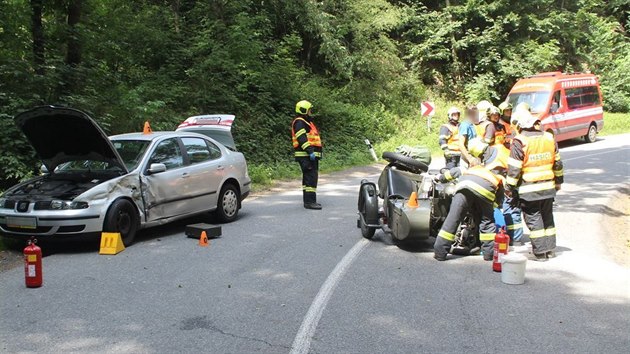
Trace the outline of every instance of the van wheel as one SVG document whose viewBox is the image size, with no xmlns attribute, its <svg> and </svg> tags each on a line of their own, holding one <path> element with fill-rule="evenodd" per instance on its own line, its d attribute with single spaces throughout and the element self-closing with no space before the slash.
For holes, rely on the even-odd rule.
<svg viewBox="0 0 630 354">
<path fill-rule="evenodd" d="M 129 201 L 125 199 L 118 199 L 112 203 L 108 210 L 104 221 L 103 228 L 103 232 L 115 232 L 120 233 L 124 245 L 128 246 L 132 244 L 139 226 L 139 217 L 134 205 Z"/>
<path fill-rule="evenodd" d="M 594 123 L 592 123 L 589 127 L 588 133 L 584 136 L 584 138 L 587 143 L 592 143 L 596 141 L 597 137 L 597 129 Z"/>
</svg>

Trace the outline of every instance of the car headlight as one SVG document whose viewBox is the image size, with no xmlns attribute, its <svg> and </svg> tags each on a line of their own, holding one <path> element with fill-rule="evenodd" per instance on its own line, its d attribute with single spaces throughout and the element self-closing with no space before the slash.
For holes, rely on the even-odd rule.
<svg viewBox="0 0 630 354">
<path fill-rule="evenodd" d="M 81 209 L 85 209 L 89 206 L 87 202 L 81 202 L 75 201 L 73 202 L 57 200 L 53 200 L 50 205 L 50 209 L 55 210 Z"/>
<path fill-rule="evenodd" d="M 0 208 L 5 208 L 5 206 L 6 198 L 0 198 Z"/>
</svg>

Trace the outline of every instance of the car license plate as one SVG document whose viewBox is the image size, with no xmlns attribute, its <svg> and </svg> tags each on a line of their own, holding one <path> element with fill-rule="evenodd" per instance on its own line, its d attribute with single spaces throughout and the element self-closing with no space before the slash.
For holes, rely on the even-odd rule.
<svg viewBox="0 0 630 354">
<path fill-rule="evenodd" d="M 6 219 L 6 223 L 8 227 L 28 229 L 36 229 L 37 227 L 37 222 L 36 218 L 32 217 L 11 217 L 7 216 Z"/>
</svg>

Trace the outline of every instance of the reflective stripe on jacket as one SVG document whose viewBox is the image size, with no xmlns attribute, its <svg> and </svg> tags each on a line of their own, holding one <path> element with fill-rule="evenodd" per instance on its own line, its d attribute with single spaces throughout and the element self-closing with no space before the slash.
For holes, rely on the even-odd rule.
<svg viewBox="0 0 630 354">
<path fill-rule="evenodd" d="M 317 128 L 313 122 L 310 122 L 301 117 L 298 117 L 293 120 L 291 129 L 292 139 L 292 143 L 294 150 L 294 157 L 309 157 L 309 151 L 314 152 L 317 157 L 321 157 L 322 145 L 321 138 Z M 304 123 L 299 125 L 305 127 L 298 129 L 296 132 L 296 123 Z"/>
<path fill-rule="evenodd" d="M 467 189 L 479 196 L 484 198 L 491 202 L 494 202 L 496 198 L 496 194 L 501 184 L 501 178 L 483 166 L 476 166 L 464 171 L 464 172 L 456 186 L 456 190 Z"/>
</svg>

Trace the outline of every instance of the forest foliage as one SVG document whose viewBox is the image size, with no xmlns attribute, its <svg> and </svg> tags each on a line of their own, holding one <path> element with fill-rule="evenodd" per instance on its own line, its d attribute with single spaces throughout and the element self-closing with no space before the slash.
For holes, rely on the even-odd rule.
<svg viewBox="0 0 630 354">
<path fill-rule="evenodd" d="M 620 112 L 630 111 L 630 48 L 628 0 L 518 0 L 441 0 L 437 1 L 337 0 L 316 1 L 310 0 L 0 0 L 0 189 L 35 172 L 37 162 L 29 146 L 13 124 L 12 117 L 20 111 L 42 104 L 61 104 L 85 110 L 110 134 L 139 130 L 147 119 L 155 130 L 173 130 L 186 116 L 209 113 L 231 113 L 238 116 L 234 130 L 238 146 L 253 166 L 273 166 L 291 161 L 289 130 L 295 102 L 303 98 L 313 102 L 325 142 L 328 160 L 342 165 L 350 162 L 359 150 L 366 150 L 362 140 L 384 141 L 397 133 L 399 128 L 419 119 L 419 102 L 428 98 L 471 103 L 481 99 L 502 100 L 517 79 L 540 71 L 590 71 L 600 76 L 607 111 Z"/>
</svg>

